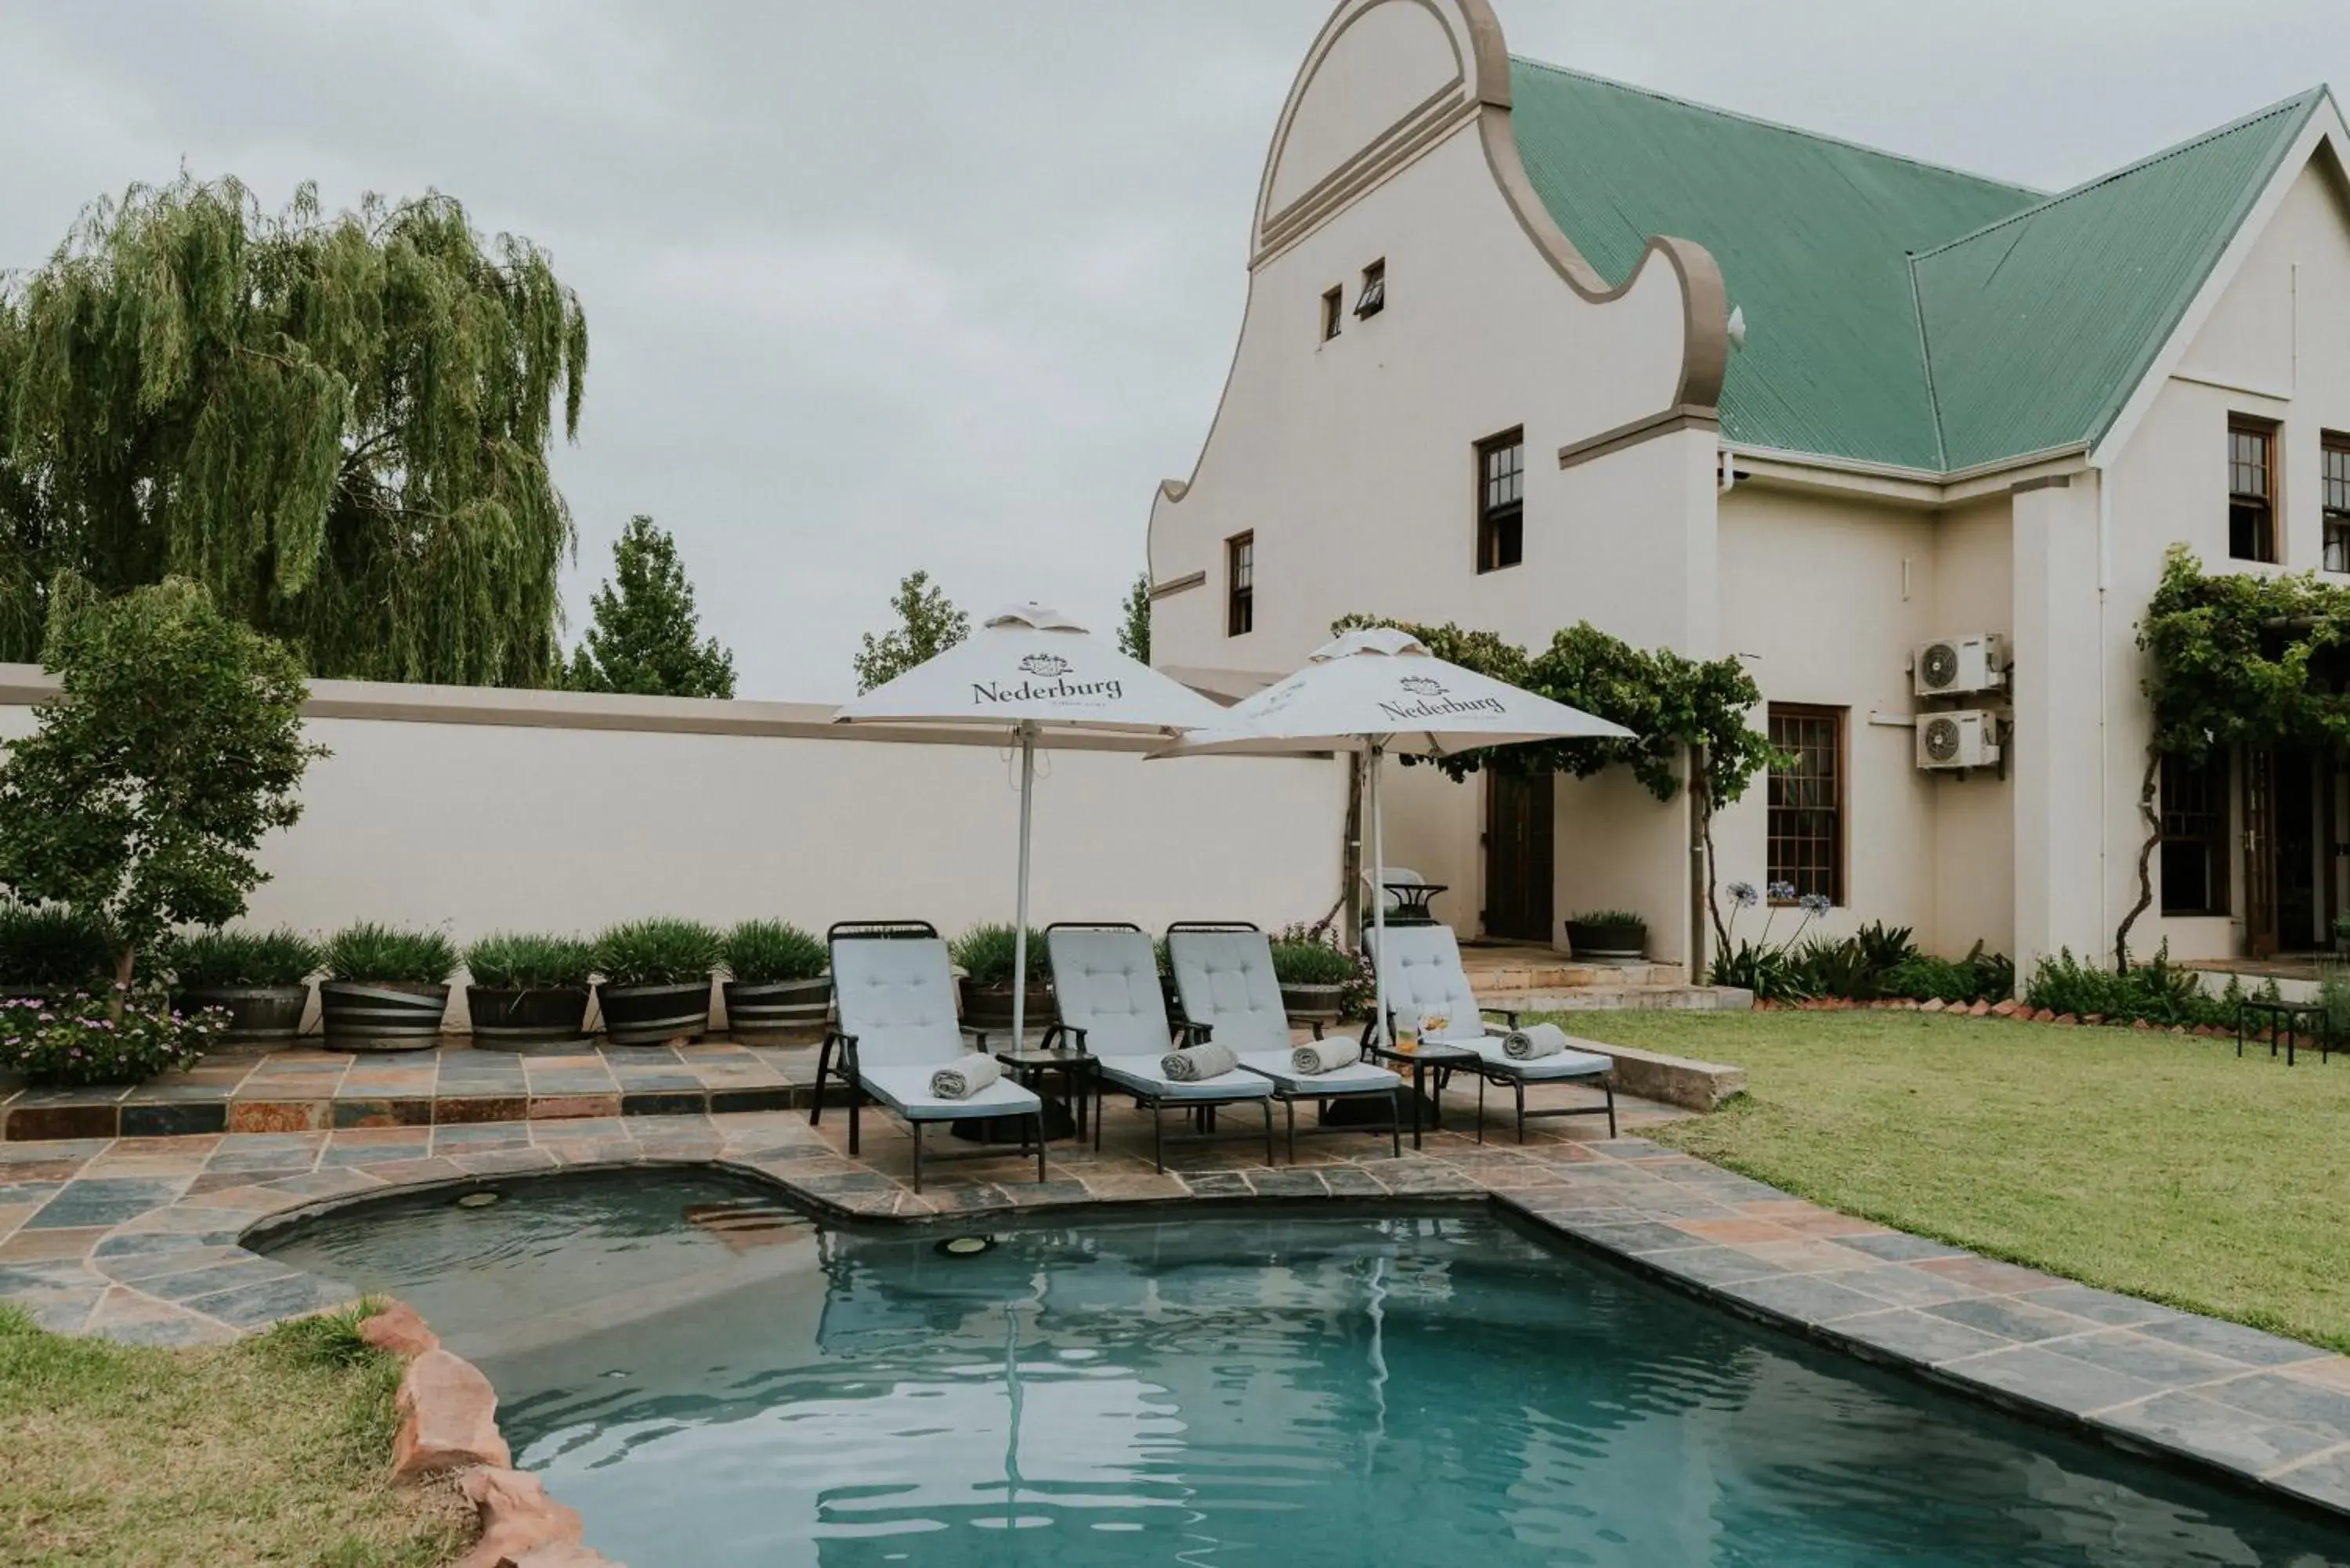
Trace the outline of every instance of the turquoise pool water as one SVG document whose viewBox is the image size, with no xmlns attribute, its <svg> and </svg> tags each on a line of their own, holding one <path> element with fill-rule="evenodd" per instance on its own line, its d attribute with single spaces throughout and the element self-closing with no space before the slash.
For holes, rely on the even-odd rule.
<svg viewBox="0 0 2350 1568">
<path fill-rule="evenodd" d="M 517 1459 L 586 1515 L 590 1542 L 634 1566 L 1247 1564 L 1488 1568 L 1566 1564 L 1835 1567 L 1891 1563 L 2024 1568 L 2350 1563 L 2350 1546 L 2322 1524 L 2058 1436 L 1788 1340 L 1533 1239 L 1482 1211 L 1095 1220 L 1000 1230 L 976 1256 L 940 1251 L 941 1232 L 846 1232 L 811 1226 L 727 1179 L 645 1173 L 519 1181 L 477 1210 L 437 1193 L 329 1220 L 270 1249 L 289 1262 L 410 1299 L 496 1383 Z"/>
</svg>

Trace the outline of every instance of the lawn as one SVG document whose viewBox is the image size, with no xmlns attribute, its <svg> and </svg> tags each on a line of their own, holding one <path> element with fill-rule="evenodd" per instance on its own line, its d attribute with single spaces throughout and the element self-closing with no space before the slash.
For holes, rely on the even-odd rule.
<svg viewBox="0 0 2350 1568">
<path fill-rule="evenodd" d="M 321 1564 L 328 1568 L 426 1568 L 450 1560 L 468 1542 L 467 1511 L 451 1488 L 397 1489 L 388 1480 L 398 1363 L 357 1341 L 353 1315 L 298 1322 L 226 1347 L 173 1352 L 46 1334 L 15 1308 L 0 1308 L 0 1563 L 34 1568 L 127 1568 L 133 1564 Z"/>
<path fill-rule="evenodd" d="M 1750 1091 L 1720 1112 L 1662 1127 L 1659 1139 L 1835 1209 L 2063 1275 L 2350 1352 L 2350 1059 L 2284 1068 L 2258 1048 L 2239 1061 L 2232 1044 L 2122 1030 L 2039 1026 L 1892 1012 L 1582 1013 L 1556 1020 L 1586 1037 L 1743 1066 Z"/>
</svg>

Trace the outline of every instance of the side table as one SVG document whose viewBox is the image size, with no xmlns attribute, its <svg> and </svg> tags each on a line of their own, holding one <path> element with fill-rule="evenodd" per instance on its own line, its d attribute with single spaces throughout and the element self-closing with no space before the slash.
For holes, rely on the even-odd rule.
<svg viewBox="0 0 2350 1568">
<path fill-rule="evenodd" d="M 1089 1097 L 1093 1102 L 1091 1114 L 1097 1124 L 1099 1114 L 1099 1081 L 1097 1058 L 1087 1053 L 1059 1050 L 1024 1049 L 995 1052 L 995 1060 L 1006 1068 L 1015 1082 L 1038 1093 L 1050 1107 L 1058 1107 L 1076 1137 L 1082 1141 L 1087 1135 Z M 1068 1136 L 1053 1131 L 1048 1124 L 1049 1136 Z"/>
</svg>

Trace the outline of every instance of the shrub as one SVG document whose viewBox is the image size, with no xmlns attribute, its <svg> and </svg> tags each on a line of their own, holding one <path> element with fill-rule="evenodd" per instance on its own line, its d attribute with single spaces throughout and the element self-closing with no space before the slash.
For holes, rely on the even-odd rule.
<svg viewBox="0 0 2350 1568">
<path fill-rule="evenodd" d="M 951 956 L 974 983 L 985 985 L 1010 985 L 1017 961 L 1015 927 L 1008 923 L 984 923 L 967 929 L 951 944 Z M 1032 928 L 1027 938 L 1027 977 L 1031 985 L 1044 980 L 1049 969 L 1044 933 Z"/>
<path fill-rule="evenodd" d="M 1803 967 L 1786 947 L 1741 939 L 1735 948 L 1717 957 L 1711 970 L 1711 984 L 1749 990 L 1757 1001 L 1785 1002 L 1806 1000 L 1812 995 Z"/>
<path fill-rule="evenodd" d="M 1851 940 L 1860 951 L 1870 972 L 1879 977 L 1919 955 L 1909 927 L 1889 928 L 1879 919 L 1859 928 Z"/>
<path fill-rule="evenodd" d="M 720 933 L 698 921 L 675 918 L 655 918 L 618 924 L 606 929 L 594 942 L 595 965 L 607 985 L 616 987 L 682 984 L 707 979 L 720 961 Z"/>
<path fill-rule="evenodd" d="M 346 981 L 432 984 L 445 983 L 458 965 L 458 952 L 448 936 L 437 930 L 404 930 L 364 921 L 336 933 L 325 945 L 323 959 L 328 979 Z"/>
<path fill-rule="evenodd" d="M 594 944 L 576 937 L 524 933 L 495 933 L 476 940 L 464 950 L 464 961 L 473 985 L 488 989 L 515 991 L 585 989 L 598 961 Z"/>
<path fill-rule="evenodd" d="M 1880 974 L 1871 961 L 1868 950 L 1856 937 L 1839 940 L 1817 937 L 1789 952 L 1789 966 L 1804 992 L 1809 996 L 1872 1000 L 1879 995 Z"/>
<path fill-rule="evenodd" d="M 1279 982 L 1290 985 L 1344 985 L 1356 977 L 1357 967 L 1354 958 L 1328 942 L 1313 940 L 1298 941 L 1284 940 L 1273 943 L 1271 950 L 1273 967 Z"/>
<path fill-rule="evenodd" d="M 2015 993 L 2013 962 L 2003 954 L 1986 952 L 1980 940 L 1963 959 L 1953 961 L 1921 954 L 1913 956 L 1888 971 L 1880 981 L 1882 995 L 1954 1003 L 2004 1000 Z"/>
<path fill-rule="evenodd" d="M 829 962 L 826 943 L 803 929 L 787 922 L 756 919 L 739 922 L 723 936 L 720 957 L 729 975 L 738 982 L 760 984 L 814 980 L 824 974 Z"/>
<path fill-rule="evenodd" d="M 224 1009 L 207 1009 L 187 1015 L 173 1012 L 162 998 L 150 991 L 123 999 L 119 1022 L 112 1014 L 116 998 L 110 987 L 49 1002 L 0 1001 L 0 1066 L 38 1085 L 73 1085 L 136 1083 L 163 1072 L 193 1066 L 231 1018 Z"/>
<path fill-rule="evenodd" d="M 0 900 L 0 983 L 47 988 L 76 986 L 109 978 L 113 963 L 113 940 L 101 920 L 65 906 Z"/>
<path fill-rule="evenodd" d="M 2232 1028 L 2241 991 L 2232 979 L 2228 994 L 2216 999 L 2202 991 L 2198 974 L 2170 962 L 2166 942 L 2152 960 L 2120 972 L 2074 959 L 2068 948 L 2040 961 L 2026 990 L 2025 999 L 2033 1007 L 2081 1017 L 2098 1016 L 2109 1021 L 2132 1022 L 2140 1019 L 2163 1026 L 2210 1024 Z"/>
<path fill-rule="evenodd" d="M 321 945 L 307 935 L 284 927 L 271 931 L 213 930 L 167 938 L 161 947 L 160 961 L 178 988 L 288 987 L 303 983 L 322 963 Z"/>
<path fill-rule="evenodd" d="M 1326 924 L 1297 922 L 1271 934 L 1276 977 L 1293 983 L 1332 983 L 1326 980 L 1293 980 L 1291 974 L 1284 972 L 1284 950 L 1313 946 L 1333 952 L 1347 970 L 1338 979 L 1343 987 L 1339 1001 L 1342 1015 L 1368 1017 L 1375 1004 L 1376 972 L 1367 950 L 1344 946 L 1335 930 Z M 1326 965 L 1328 961 L 1318 958 L 1291 958 L 1291 964 Z"/>
</svg>

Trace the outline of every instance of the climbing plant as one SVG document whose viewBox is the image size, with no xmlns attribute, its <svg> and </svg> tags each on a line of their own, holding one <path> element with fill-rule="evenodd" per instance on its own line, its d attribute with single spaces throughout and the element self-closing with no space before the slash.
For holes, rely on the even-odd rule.
<svg viewBox="0 0 2350 1568">
<path fill-rule="evenodd" d="M 439 192 L 328 214 L 309 184 L 272 215 L 234 178 L 202 183 L 187 176 L 89 206 L 47 265 L 0 286 L 0 660 L 37 656 L 54 575 L 70 570 L 106 594 L 180 576 L 203 585 L 224 613 L 287 642 L 313 675 L 523 686 L 550 685 L 559 672 L 557 572 L 574 535 L 546 465 L 554 429 L 577 435 L 588 349 L 579 302 L 530 241 L 475 234 L 460 202 Z"/>
<path fill-rule="evenodd" d="M 2138 627 L 2137 645 L 2147 655 L 2142 684 L 2153 718 L 2138 802 L 2146 830 L 2138 862 L 2139 895 L 2114 934 L 2116 969 L 2129 969 L 2129 931 L 2154 901 L 2153 859 L 2163 839 L 2158 797 L 2161 764 L 2167 756 L 2190 766 L 2230 747 L 2296 742 L 2336 750 L 2350 746 L 2350 657 L 2333 653 L 2350 637 L 2350 589 L 2321 583 L 2313 575 L 2209 574 L 2184 545 L 2170 549 L 2159 584 Z"/>
<path fill-rule="evenodd" d="M 1690 785 L 1705 857 L 1710 912 L 1718 942 L 1726 949 L 1729 940 L 1714 889 L 1711 821 L 1716 811 L 1737 801 L 1775 755 L 1765 734 L 1749 726 L 1749 716 L 1762 700 L 1760 689 L 1735 657 L 1698 661 L 1669 649 L 1640 649 L 1585 622 L 1558 630 L 1548 647 L 1534 654 L 1492 632 L 1352 615 L 1334 624 L 1334 633 L 1370 625 L 1396 626 L 1419 639 L 1436 656 L 1623 725 L 1634 732 L 1632 739 L 1558 741 L 1480 750 L 1433 760 L 1436 766 L 1456 780 L 1486 767 L 1530 773 L 1556 771 L 1586 778 L 1612 766 L 1624 766 L 1659 801 L 1670 801 L 1682 785 L 1691 750 L 1703 761 Z"/>
</svg>

